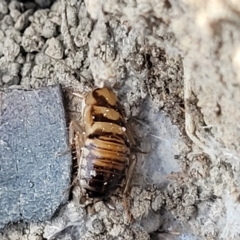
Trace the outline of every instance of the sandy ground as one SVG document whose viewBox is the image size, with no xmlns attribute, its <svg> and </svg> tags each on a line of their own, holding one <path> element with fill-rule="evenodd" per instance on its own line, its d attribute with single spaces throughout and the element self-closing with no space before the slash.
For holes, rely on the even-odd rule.
<svg viewBox="0 0 240 240">
<path fill-rule="evenodd" d="M 69 119 L 82 117 L 72 112 L 79 112 L 80 101 L 70 93 L 78 91 L 85 94 L 95 86 L 108 86 L 113 88 L 118 95 L 135 130 L 142 148 L 152 150 L 147 154 L 139 154 L 138 161 L 128 201 L 134 220 L 131 224 L 123 213 L 121 199 L 112 197 L 117 209 L 111 212 L 101 201 L 95 205 L 95 213 L 90 216 L 79 205 L 79 189 L 75 187 L 69 203 L 61 208 L 48 223 L 22 223 L 11 225 L 0 231 L 1 239 L 200 239 L 240 239 L 239 201 L 240 101 L 240 67 L 240 6 L 237 0 L 228 1 L 220 0 L 196 1 L 186 0 L 177 2 L 173 0 L 157 1 L 152 0 L 124 1 L 109 0 L 101 1 L 94 0 L 76 1 L 55 1 L 50 9 L 36 9 L 34 4 L 21 4 L 16 1 L 6 2 L 2 0 L 0 4 L 0 87 L 19 85 L 25 89 L 37 88 L 58 83 L 63 85 Z"/>
</svg>

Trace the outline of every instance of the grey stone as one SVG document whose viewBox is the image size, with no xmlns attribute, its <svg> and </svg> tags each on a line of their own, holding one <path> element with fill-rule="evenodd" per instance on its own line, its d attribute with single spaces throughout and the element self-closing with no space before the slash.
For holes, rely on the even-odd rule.
<svg viewBox="0 0 240 240">
<path fill-rule="evenodd" d="M 67 139 L 67 132 L 64 108 L 62 100 L 61 89 L 59 85 L 55 85 L 38 90 L 31 91 L 17 90 L 8 90 L 8 92 L 0 92 L 0 228 L 4 227 L 5 224 L 22 220 L 27 222 L 32 221 L 43 221 L 51 218 L 51 217 L 59 206 L 67 201 L 69 193 L 68 189 L 71 179 L 71 156 Z"/>
</svg>

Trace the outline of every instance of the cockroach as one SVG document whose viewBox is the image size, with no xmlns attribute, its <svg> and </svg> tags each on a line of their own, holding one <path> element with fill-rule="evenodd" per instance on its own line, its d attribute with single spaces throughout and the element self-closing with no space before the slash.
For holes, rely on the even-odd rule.
<svg viewBox="0 0 240 240">
<path fill-rule="evenodd" d="M 134 139 L 130 132 L 124 117 L 123 109 L 115 93 L 110 88 L 105 87 L 101 88 L 97 88 L 90 92 L 85 96 L 74 94 L 84 99 L 82 109 L 82 122 L 75 120 L 71 121 L 69 131 L 70 144 L 75 146 L 79 167 L 78 176 L 81 192 L 81 203 L 94 202 L 100 200 L 106 201 L 118 189 L 122 189 L 125 207 L 126 205 L 126 194 L 128 190 L 130 181 L 137 159 L 136 154 L 131 149 L 134 144 Z"/>
</svg>

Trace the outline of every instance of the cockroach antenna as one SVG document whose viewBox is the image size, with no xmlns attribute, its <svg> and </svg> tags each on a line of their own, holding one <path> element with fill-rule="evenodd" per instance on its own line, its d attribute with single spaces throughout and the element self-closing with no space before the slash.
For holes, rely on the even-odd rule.
<svg viewBox="0 0 240 240">
<path fill-rule="evenodd" d="M 82 74 L 77 70 L 72 68 L 63 62 L 59 60 L 63 60 L 62 59 L 58 59 L 51 56 L 44 52 L 44 54 L 50 58 L 55 60 L 56 61 L 60 63 L 77 74 L 78 78 L 81 79 L 81 77 L 88 82 L 90 86 L 92 89 L 94 88 L 92 83 Z"/>
<path fill-rule="evenodd" d="M 114 53 L 113 62 L 116 58 L 117 54 L 116 49 L 116 45 L 115 36 L 113 31 L 108 21 L 107 23 L 106 21 L 105 26 L 106 24 L 108 35 L 109 33 L 110 39 L 112 36 L 113 40 L 114 51 L 113 55 Z M 105 63 L 107 60 L 107 44 L 105 44 Z M 110 43 L 110 40 L 109 41 Z"/>
</svg>

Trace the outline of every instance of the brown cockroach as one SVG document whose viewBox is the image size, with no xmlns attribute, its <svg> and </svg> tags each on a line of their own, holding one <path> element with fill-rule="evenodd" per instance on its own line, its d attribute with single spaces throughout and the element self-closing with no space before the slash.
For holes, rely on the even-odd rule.
<svg viewBox="0 0 240 240">
<path fill-rule="evenodd" d="M 69 127 L 69 137 L 70 145 L 74 147 L 78 164 L 78 172 L 77 177 L 74 181 L 78 180 L 81 191 L 81 204 L 87 205 L 100 200 L 107 201 L 110 196 L 120 188 L 122 189 L 124 207 L 128 214 L 126 195 L 129 189 L 130 182 L 137 160 L 136 152 L 147 153 L 140 150 L 136 145 L 134 137 L 125 120 L 122 107 L 115 93 L 108 87 L 97 88 L 91 91 L 86 96 L 76 93 L 72 93 L 83 100 L 82 109 L 82 122 L 75 120 L 71 120 Z M 81 77 L 86 78 L 75 70 Z M 106 205 L 110 208 L 114 208 L 114 206 Z M 68 65 L 64 65 L 72 70 Z M 55 58 L 45 54 L 53 59 Z"/>
<path fill-rule="evenodd" d="M 106 201 L 117 189 L 122 188 L 124 204 L 126 208 L 126 199 L 125 197 L 128 190 L 131 177 L 137 160 L 136 155 L 131 149 L 134 144 L 134 140 L 130 132 L 123 116 L 122 108 L 115 93 L 109 88 L 105 87 L 101 88 L 97 88 L 87 94 L 84 98 L 82 109 L 82 124 L 75 120 L 71 121 L 69 130 L 70 144 L 75 146 L 79 167 L 78 176 L 82 195 L 81 199 L 83 204 L 89 202 L 94 202 L 100 200 Z M 84 97 L 77 94 L 73 94 L 82 98 Z"/>
</svg>

